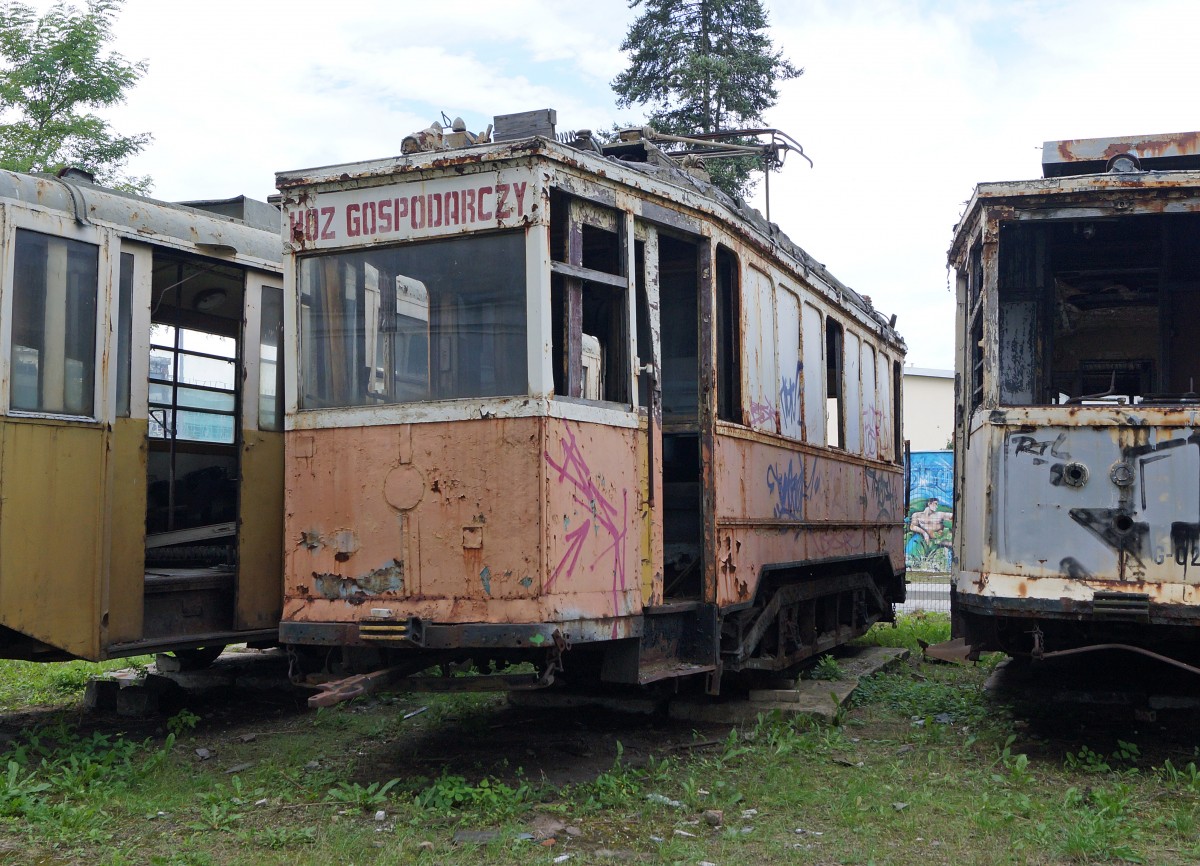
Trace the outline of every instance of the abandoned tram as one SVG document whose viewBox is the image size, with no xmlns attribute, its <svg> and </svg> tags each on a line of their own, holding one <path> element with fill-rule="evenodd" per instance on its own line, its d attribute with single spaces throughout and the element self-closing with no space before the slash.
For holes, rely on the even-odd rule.
<svg viewBox="0 0 1200 866">
<path fill-rule="evenodd" d="M 586 134 L 554 136 L 552 111 L 497 118 L 495 138 L 432 129 L 407 140 L 403 157 L 278 174 L 284 209 L 286 375 L 284 604 L 279 636 L 297 655 L 345 674 L 312 700 L 327 704 L 377 687 L 446 688 L 465 685 L 454 666 L 474 662 L 470 687 L 540 687 L 555 680 L 646 684 L 687 678 L 715 694 L 725 673 L 784 670 L 887 619 L 904 595 L 902 526 L 905 504 L 900 391 L 904 346 L 890 322 L 758 215 L 716 191 L 695 161 L 677 161 L 638 130 L 602 147 Z"/>
<path fill-rule="evenodd" d="M 95 660 L 169 649 L 196 663 L 234 642 L 275 641 L 281 605 L 283 448 L 280 350 L 283 311 L 278 208 L 243 198 L 174 205 L 103 188 L 79 171 L 58 178 L 0 172 L 0 657 L 46 660 L 81 658 Z"/>
<path fill-rule="evenodd" d="M 1200 301 L 1200 137 L 1191 134 L 1124 139 L 1048 142 L 1043 151 L 1044 179 L 979 185 L 955 233 L 949 261 L 957 273 L 956 568 L 952 593 L 953 629 L 975 649 L 1041 656 L 1116 646 L 1142 653 L 1172 654 L 1195 639 L 1200 605 L 1200 344 L 1188 324 Z"/>
</svg>

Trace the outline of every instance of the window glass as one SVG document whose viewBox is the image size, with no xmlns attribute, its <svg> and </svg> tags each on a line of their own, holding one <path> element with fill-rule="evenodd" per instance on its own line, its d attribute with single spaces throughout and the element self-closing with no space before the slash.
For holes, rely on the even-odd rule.
<svg viewBox="0 0 1200 866">
<path fill-rule="evenodd" d="M 822 337 L 822 317 L 819 309 L 804 303 L 802 313 L 802 329 L 803 367 L 801 379 L 804 430 L 806 441 L 818 444 L 824 444 L 826 435 L 825 414 L 826 387 L 824 378 L 825 370 L 822 353 L 825 342 Z"/>
<path fill-rule="evenodd" d="M 880 456 L 880 440 L 882 436 L 881 429 L 883 425 L 881 415 L 876 402 L 875 359 L 875 352 L 873 347 L 864 341 L 862 347 L 860 375 L 861 381 L 861 413 L 863 444 L 862 454 L 874 459 Z"/>
<path fill-rule="evenodd" d="M 11 409 L 86 416 L 94 415 L 95 344 L 99 264 L 97 246 L 20 229 L 16 230 L 10 396 Z"/>
<path fill-rule="evenodd" d="M 852 453 L 862 453 L 863 448 L 862 435 L 862 409 L 860 375 L 860 338 L 852 332 L 844 332 L 844 367 L 843 371 L 844 391 L 845 448 Z"/>
<path fill-rule="evenodd" d="M 507 233 L 410 244 L 404 246 L 306 258 L 300 266 L 302 366 L 302 408 L 310 409 L 473 397 L 516 395 L 528 392 L 527 366 L 524 233 Z"/>
<path fill-rule="evenodd" d="M 132 324 L 132 302 L 134 267 L 134 256 L 130 253 L 122 253 L 120 257 L 120 268 L 118 292 L 117 353 L 116 358 L 117 380 L 117 390 L 116 413 L 118 417 L 128 417 L 130 413 Z"/>
<path fill-rule="evenodd" d="M 747 270 L 745 296 L 746 312 L 745 321 L 750 425 L 755 429 L 770 432 L 778 432 L 778 409 L 777 402 L 778 388 L 776 372 L 775 336 L 774 288 L 768 275 L 750 266 Z"/>
<path fill-rule="evenodd" d="M 282 366 L 279 361 L 283 327 L 282 288 L 263 286 L 261 290 L 261 316 L 259 350 L 259 429 L 277 432 L 283 430 L 282 415 Z"/>
<path fill-rule="evenodd" d="M 800 337 L 800 308 L 798 298 L 781 286 L 777 288 L 777 333 L 776 342 L 779 364 L 778 374 L 780 431 L 783 435 L 796 439 L 801 439 L 803 426 L 801 397 L 800 393 L 802 372 Z"/>
<path fill-rule="evenodd" d="M 237 400 L 236 341 L 229 337 L 155 322 L 151 328 L 151 344 L 149 372 L 149 432 L 151 437 L 215 443 L 233 443 L 235 439 L 235 423 Z"/>
</svg>

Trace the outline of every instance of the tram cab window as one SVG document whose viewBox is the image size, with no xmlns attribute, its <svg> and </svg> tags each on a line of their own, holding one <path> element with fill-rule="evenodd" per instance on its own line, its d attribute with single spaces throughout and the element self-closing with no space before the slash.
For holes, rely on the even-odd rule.
<svg viewBox="0 0 1200 866">
<path fill-rule="evenodd" d="M 98 281 L 98 250 L 95 245 L 20 229 L 16 231 L 10 383 L 10 407 L 15 410 L 92 417 L 95 409 L 95 351 Z"/>
<path fill-rule="evenodd" d="M 623 245 L 623 216 L 616 211 L 557 192 L 551 198 L 551 246 L 553 259 L 551 293 L 552 361 L 555 394 L 559 397 L 631 404 L 629 349 L 628 280 Z"/>
<path fill-rule="evenodd" d="M 301 319 L 301 409 L 393 404 L 417 401 L 519 395 L 528 391 L 524 235 L 520 231 L 413 243 L 395 247 L 310 257 L 300 261 Z"/>
<path fill-rule="evenodd" d="M 1132 215 L 1115 219 L 1035 221 L 1000 226 L 998 289 L 998 379 L 1000 403 L 1016 405 L 1076 402 L 1171 403 L 1193 393 L 1200 378 L 1200 348 L 1186 325 L 1200 310 L 1200 269 L 1190 251 L 1200 245 L 1200 216 L 1192 214 Z"/>
</svg>

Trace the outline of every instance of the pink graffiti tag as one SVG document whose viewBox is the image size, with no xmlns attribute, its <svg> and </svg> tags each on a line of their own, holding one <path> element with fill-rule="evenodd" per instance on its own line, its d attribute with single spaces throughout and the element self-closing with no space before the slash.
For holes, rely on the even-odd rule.
<svg viewBox="0 0 1200 866">
<path fill-rule="evenodd" d="M 560 440 L 563 452 L 562 463 L 557 463 L 547 450 L 544 455 L 547 464 L 558 473 L 557 482 L 570 484 L 574 489 L 572 499 L 590 510 L 597 526 L 607 534 L 611 543 L 598 552 L 589 567 L 593 570 L 597 562 L 611 550 L 613 557 L 613 595 L 614 615 L 619 613 L 619 593 L 626 588 L 625 554 L 628 508 L 627 497 L 628 491 L 624 492 L 623 513 L 618 526 L 618 510 L 600 490 L 571 430 L 567 427 L 565 439 Z M 592 526 L 592 519 L 586 519 L 583 524 L 565 535 L 568 547 L 544 586 L 547 592 L 562 575 L 569 580 L 576 571 L 588 533 Z"/>
<path fill-rule="evenodd" d="M 750 405 L 750 417 L 751 425 L 757 426 L 774 424 L 778 427 L 778 420 L 775 408 L 770 403 L 760 403 L 752 401 Z"/>
</svg>

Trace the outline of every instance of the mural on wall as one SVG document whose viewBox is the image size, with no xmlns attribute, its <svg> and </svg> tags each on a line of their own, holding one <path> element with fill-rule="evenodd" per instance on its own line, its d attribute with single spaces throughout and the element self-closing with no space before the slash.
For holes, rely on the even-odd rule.
<svg viewBox="0 0 1200 866">
<path fill-rule="evenodd" d="M 910 457 L 909 509 L 905 525 L 905 543 L 906 569 L 913 571 L 950 574 L 952 560 L 953 490 L 953 453 L 949 451 L 911 452 Z"/>
</svg>

